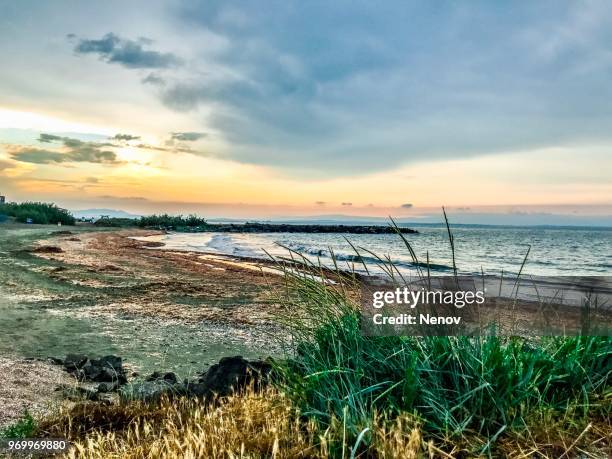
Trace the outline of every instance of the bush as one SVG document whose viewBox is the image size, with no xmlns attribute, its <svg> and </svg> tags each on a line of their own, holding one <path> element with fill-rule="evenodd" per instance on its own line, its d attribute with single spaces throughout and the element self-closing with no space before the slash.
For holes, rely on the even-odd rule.
<svg viewBox="0 0 612 459">
<path fill-rule="evenodd" d="M 137 225 L 137 220 L 130 218 L 126 218 L 113 217 L 109 218 L 101 218 L 94 222 L 94 226 L 107 227 L 127 228 Z"/>
<path fill-rule="evenodd" d="M 12 203 L 0 204 L 0 214 L 3 214 L 14 217 L 19 222 L 26 223 L 29 218 L 36 224 L 55 224 L 60 223 L 64 225 L 75 225 L 75 218 L 65 209 L 60 208 L 54 204 L 50 203 L 32 202 L 25 202 L 23 203 Z"/>
<path fill-rule="evenodd" d="M 206 220 L 193 214 L 186 217 L 181 216 L 183 215 L 171 216 L 167 214 L 159 215 L 153 215 L 142 217 L 137 222 L 138 226 L 150 228 L 173 229 L 189 227 L 192 228 L 202 226 L 206 226 L 207 224 Z"/>
<path fill-rule="evenodd" d="M 25 411 L 23 417 L 14 423 L 0 431 L 0 438 L 12 439 L 21 438 L 26 438 L 31 437 L 36 430 L 36 425 L 35 421 L 29 412 Z"/>
</svg>

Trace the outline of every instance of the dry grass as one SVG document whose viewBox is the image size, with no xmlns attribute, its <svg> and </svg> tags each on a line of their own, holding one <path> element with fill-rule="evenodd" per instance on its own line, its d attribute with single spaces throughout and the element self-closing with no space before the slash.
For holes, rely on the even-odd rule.
<svg viewBox="0 0 612 459">
<path fill-rule="evenodd" d="M 47 419 L 41 428 L 49 435 L 64 436 L 74 441 L 74 448 L 65 456 L 71 458 L 191 458 L 214 457 L 325 457 L 324 445 L 318 439 L 317 430 L 312 422 L 303 422 L 295 408 L 282 396 L 270 389 L 262 393 L 249 392 L 241 396 L 228 397 L 219 403 L 206 405 L 195 400 L 163 401 L 155 406 L 135 402 L 108 407 L 93 404 L 83 405 L 61 413 L 54 418 Z"/>
<path fill-rule="evenodd" d="M 287 398 L 274 389 L 267 389 L 262 392 L 249 391 L 245 394 L 227 397 L 218 402 L 205 405 L 195 400 L 164 401 L 154 406 L 136 402 L 110 406 L 90 403 L 78 405 L 46 419 L 38 428 L 46 435 L 69 438 L 74 445 L 65 458 L 99 459 L 172 458 L 290 458 L 303 457 L 307 458 L 350 457 L 354 446 L 343 440 L 346 436 L 342 420 L 336 420 L 323 431 L 311 420 L 305 419 Z M 418 422 L 408 416 L 400 416 L 389 422 L 381 416 L 371 424 L 372 444 L 366 455 L 385 458 L 404 458 L 433 457 L 438 448 L 423 441 Z M 357 447 L 362 456 L 365 451 Z"/>
<path fill-rule="evenodd" d="M 64 457 L 72 459 L 201 458 L 324 458 L 330 457 L 395 458 L 461 458 L 474 457 L 473 446 L 487 440 L 474 435 L 465 446 L 448 440 L 427 438 L 419 419 L 407 413 L 391 417 L 377 413 L 364 429 L 364 442 L 349 440 L 346 423 L 335 417 L 326 429 L 302 416 L 289 399 L 274 389 L 269 388 L 261 392 L 250 391 L 207 404 L 194 400 L 163 401 L 153 405 L 136 402 L 108 406 L 91 403 L 80 404 L 45 419 L 39 427 L 40 433 L 53 437 L 67 437 L 74 446 Z M 534 457 L 609 457 L 610 431 L 609 421 L 594 422 L 568 430 L 567 419 L 559 419 L 551 413 L 543 413 L 533 423 L 539 427 L 519 435 L 515 432 L 507 432 L 500 438 L 495 457 L 529 458 Z"/>
</svg>

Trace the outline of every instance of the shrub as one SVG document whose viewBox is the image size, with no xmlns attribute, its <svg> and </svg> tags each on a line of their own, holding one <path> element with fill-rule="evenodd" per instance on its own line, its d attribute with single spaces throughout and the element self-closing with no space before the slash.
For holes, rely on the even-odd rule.
<svg viewBox="0 0 612 459">
<path fill-rule="evenodd" d="M 186 217 L 181 216 L 183 215 L 173 216 L 167 214 L 159 215 L 154 214 L 149 216 L 141 217 L 138 221 L 138 226 L 143 227 L 168 229 L 172 229 L 188 227 L 206 226 L 207 224 L 206 220 L 193 214 Z"/>
<path fill-rule="evenodd" d="M 25 411 L 21 419 L 10 425 L 0 431 L 0 438 L 6 438 L 10 439 L 21 438 L 27 438 L 32 436 L 36 430 L 36 423 L 35 421 L 29 412 Z"/>
<path fill-rule="evenodd" d="M 36 224 L 55 224 L 60 223 L 66 225 L 75 225 L 75 219 L 70 212 L 65 209 L 60 208 L 53 203 L 31 202 L 25 202 L 21 203 L 10 203 L 0 204 L 0 214 L 3 214 L 14 217 L 19 222 L 26 223 L 29 218 Z"/>
</svg>

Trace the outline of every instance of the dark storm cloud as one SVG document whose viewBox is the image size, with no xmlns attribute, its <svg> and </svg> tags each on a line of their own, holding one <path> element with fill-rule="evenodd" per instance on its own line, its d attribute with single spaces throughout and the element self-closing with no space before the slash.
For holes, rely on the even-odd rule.
<svg viewBox="0 0 612 459">
<path fill-rule="evenodd" d="M 124 39 L 113 33 L 108 33 L 100 39 L 80 39 L 74 49 L 77 54 L 96 54 L 103 60 L 109 63 L 116 63 L 129 68 L 166 68 L 175 67 L 181 64 L 181 59 L 172 53 L 165 53 L 152 50 L 148 50 L 144 48 L 152 43 L 150 39 L 142 38 L 136 40 Z"/>
<path fill-rule="evenodd" d="M 104 164 L 121 164 L 115 153 L 105 148 L 113 145 L 108 143 L 87 142 L 72 138 L 42 133 L 37 140 L 42 143 L 59 143 L 64 147 L 66 151 L 58 151 L 38 148 L 27 146 L 19 146 L 11 148 L 9 151 L 11 158 L 17 161 L 38 164 L 53 164 L 81 162 Z"/>
<path fill-rule="evenodd" d="M 197 132 L 175 132 L 171 133 L 171 140 L 184 141 L 196 141 L 207 136 L 206 135 L 205 133 Z"/>
</svg>

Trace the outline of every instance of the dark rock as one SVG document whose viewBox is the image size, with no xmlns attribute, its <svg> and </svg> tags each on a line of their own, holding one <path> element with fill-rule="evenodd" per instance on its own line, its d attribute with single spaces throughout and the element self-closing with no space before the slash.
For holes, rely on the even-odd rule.
<svg viewBox="0 0 612 459">
<path fill-rule="evenodd" d="M 221 396 L 228 395 L 234 391 L 239 391 L 252 383 L 257 387 L 266 381 L 271 370 L 271 366 L 268 362 L 258 361 L 250 362 L 239 356 L 222 358 L 218 363 L 211 366 L 206 372 L 201 375 L 198 382 L 204 384 L 209 391 Z"/>
<path fill-rule="evenodd" d="M 117 372 L 121 372 L 123 371 L 122 364 L 122 358 L 114 355 L 108 355 L 103 357 L 102 356 L 99 360 L 99 361 L 102 366 L 105 366 L 113 369 L 117 371 Z"/>
<path fill-rule="evenodd" d="M 143 241 L 145 242 L 141 242 L 141 246 L 145 247 L 154 248 L 159 247 L 163 247 L 165 244 L 161 242 L 153 241 Z"/>
<path fill-rule="evenodd" d="M 119 389 L 120 385 L 119 381 L 116 381 L 112 382 L 103 382 L 98 385 L 97 389 L 98 393 L 104 393 L 113 392 Z"/>
<path fill-rule="evenodd" d="M 66 357 L 64 365 L 67 370 L 75 374 L 78 380 L 83 381 L 106 382 L 117 382 L 120 384 L 124 384 L 128 381 L 125 375 L 125 371 L 122 366 L 122 358 L 112 355 L 105 356 L 99 359 L 89 359 L 84 355 L 79 355 L 73 354 Z"/>
<path fill-rule="evenodd" d="M 49 357 L 46 359 L 48 363 L 55 365 L 64 365 L 64 360 L 63 360 L 59 358 L 51 357 Z"/>
<path fill-rule="evenodd" d="M 67 371 L 72 372 L 82 368 L 87 363 L 88 359 L 86 355 L 78 354 L 68 354 L 64 360 L 63 363 Z"/>
<path fill-rule="evenodd" d="M 337 233 L 360 234 L 396 234 L 398 231 L 404 234 L 415 234 L 419 232 L 413 229 L 402 227 L 397 229 L 391 226 L 385 225 L 354 225 L 332 224 L 280 224 L 249 222 L 242 224 L 210 224 L 190 229 L 189 232 L 219 232 L 242 233 Z"/>
<path fill-rule="evenodd" d="M 172 372 L 170 372 L 164 373 L 156 371 L 155 372 L 150 375 L 150 376 L 146 378 L 146 381 L 163 381 L 169 384 L 176 384 L 178 381 L 177 375 Z"/>
<path fill-rule="evenodd" d="M 62 253 L 63 251 L 60 247 L 54 246 L 47 246 L 43 245 L 43 246 L 36 247 L 31 249 L 31 252 L 36 253 Z"/>
</svg>

